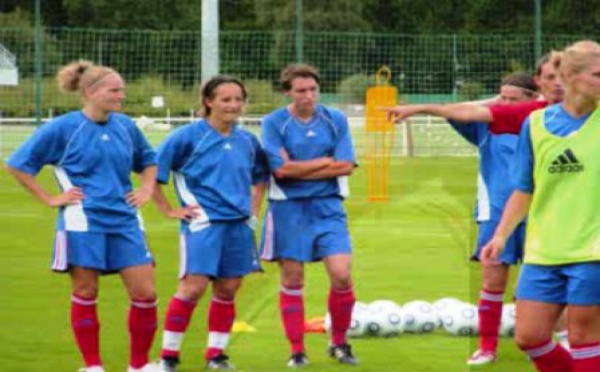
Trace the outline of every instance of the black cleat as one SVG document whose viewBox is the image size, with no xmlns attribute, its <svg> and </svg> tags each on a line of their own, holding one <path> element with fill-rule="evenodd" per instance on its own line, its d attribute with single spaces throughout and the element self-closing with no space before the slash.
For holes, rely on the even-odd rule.
<svg viewBox="0 0 600 372">
<path fill-rule="evenodd" d="M 339 363 L 349 365 L 357 365 L 358 361 L 353 355 L 351 350 L 351 346 L 348 344 L 343 344 L 341 345 L 329 345 L 328 352 L 329 356 L 337 360 Z"/>
<path fill-rule="evenodd" d="M 177 370 L 177 366 L 179 363 L 179 359 L 175 357 L 165 357 L 161 358 L 158 364 L 160 372 L 176 372 Z"/>
<path fill-rule="evenodd" d="M 235 368 L 232 364 L 228 362 L 229 358 L 226 354 L 220 354 L 208 360 L 206 364 L 206 369 L 213 370 L 234 370 Z"/>
<path fill-rule="evenodd" d="M 299 353 L 292 354 L 287 363 L 287 366 L 293 368 L 305 366 L 305 365 L 309 364 L 309 362 L 307 356 L 302 352 L 297 352 Z"/>
</svg>

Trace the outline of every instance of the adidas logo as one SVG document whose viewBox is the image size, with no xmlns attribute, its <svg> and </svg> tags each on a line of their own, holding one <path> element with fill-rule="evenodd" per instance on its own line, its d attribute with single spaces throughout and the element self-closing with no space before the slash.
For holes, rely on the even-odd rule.
<svg viewBox="0 0 600 372">
<path fill-rule="evenodd" d="M 110 140 L 110 136 L 109 138 L 108 134 L 104 134 L 101 136 L 101 140 L 104 141 L 108 141 Z"/>
<path fill-rule="evenodd" d="M 228 143 L 226 143 L 223 147 L 224 150 L 231 150 L 232 148 L 232 146 Z"/>
<path fill-rule="evenodd" d="M 584 170 L 584 165 L 580 163 L 571 150 L 572 149 L 566 149 L 564 153 L 560 155 L 553 161 L 551 165 L 548 169 L 549 173 L 567 173 L 580 172 Z"/>
<path fill-rule="evenodd" d="M 309 130 L 306 135 L 306 137 L 315 137 L 317 135 L 314 131 L 310 130 Z"/>
</svg>

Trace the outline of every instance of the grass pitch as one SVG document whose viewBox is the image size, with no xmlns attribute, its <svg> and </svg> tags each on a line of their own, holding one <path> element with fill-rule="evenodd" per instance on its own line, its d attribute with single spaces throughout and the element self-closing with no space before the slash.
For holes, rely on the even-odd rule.
<svg viewBox="0 0 600 372">
<path fill-rule="evenodd" d="M 390 201 L 373 205 L 366 201 L 366 181 L 364 168 L 359 168 L 351 178 L 352 195 L 346 202 L 353 247 L 353 275 L 357 300 L 365 302 L 381 299 L 389 299 L 401 304 L 417 299 L 431 301 L 444 297 L 454 297 L 475 303 L 480 285 L 480 269 L 468 261 L 477 230 L 472 222 L 471 211 L 475 198 L 476 158 L 433 158 L 406 159 L 395 161 L 390 170 Z M 0 321 L 0 371 L 75 371 L 82 365 L 69 327 L 69 279 L 65 276 L 52 273 L 48 270 L 55 212 L 39 204 L 15 183 L 4 171 L 0 171 Z M 468 371 L 465 360 L 476 347 L 476 339 L 455 337 L 438 331 L 427 335 L 404 335 L 388 339 L 365 338 L 351 341 L 361 365 L 353 368 L 337 365 L 324 354 L 328 340 L 326 335 L 310 334 L 306 336 L 308 354 L 311 362 L 305 371 Z M 278 273 L 275 265 L 264 264 L 265 273 L 248 276 L 237 300 L 237 320 L 249 322 L 259 332 L 233 334 L 228 351 L 239 371 L 284 371 L 288 352 L 278 314 Z M 127 297 L 117 275 L 101 278 L 99 305 L 102 354 L 107 371 L 124 371 L 127 365 L 128 343 L 126 328 Z M 161 325 L 166 306 L 177 284 L 177 222 L 161 217 L 152 204 L 143 210 L 150 245 L 157 261 L 156 277 Z M 203 370 L 202 353 L 205 344 L 206 296 L 199 304 L 184 343 L 180 370 L 184 372 Z M 305 296 L 307 317 L 325 315 L 328 284 L 322 264 L 307 265 Z M 534 371 L 510 339 L 502 339 L 499 348 L 499 361 L 493 365 L 471 369 L 485 371 Z M 38 177 L 49 190 L 55 190 L 50 172 L 45 171 Z M 151 354 L 157 357 L 161 339 L 159 331 Z"/>
</svg>

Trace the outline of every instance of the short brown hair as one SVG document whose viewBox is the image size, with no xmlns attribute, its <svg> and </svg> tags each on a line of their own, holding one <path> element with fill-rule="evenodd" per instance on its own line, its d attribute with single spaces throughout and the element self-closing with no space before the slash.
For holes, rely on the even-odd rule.
<svg viewBox="0 0 600 372">
<path fill-rule="evenodd" d="M 315 80 L 320 85 L 320 78 L 318 72 L 316 68 L 310 65 L 306 64 L 290 64 L 284 68 L 281 72 L 280 77 L 280 84 L 283 91 L 289 91 L 292 87 L 292 81 L 296 78 L 311 78 Z"/>
<path fill-rule="evenodd" d="M 200 100 L 201 106 L 200 116 L 209 116 L 211 112 L 210 107 L 204 102 L 208 99 L 209 100 L 214 98 L 216 89 L 221 85 L 230 83 L 238 85 L 242 91 L 243 99 L 246 100 L 248 95 L 245 87 L 243 83 L 238 79 L 234 77 L 226 75 L 216 75 L 207 81 L 201 86 L 200 91 Z"/>
<path fill-rule="evenodd" d="M 501 81 L 500 87 L 507 85 L 513 86 L 527 91 L 531 94 L 537 92 L 537 86 L 531 75 L 527 73 L 523 72 L 514 72 L 505 76 Z"/>
<path fill-rule="evenodd" d="M 542 71 L 542 67 L 546 64 L 550 62 L 551 53 L 546 53 L 537 61 L 535 69 L 534 75 L 539 77 L 541 75 Z"/>
</svg>

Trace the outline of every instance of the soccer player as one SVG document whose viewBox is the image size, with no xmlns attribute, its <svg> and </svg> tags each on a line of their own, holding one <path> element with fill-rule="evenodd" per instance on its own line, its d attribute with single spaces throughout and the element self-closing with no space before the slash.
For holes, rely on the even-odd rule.
<svg viewBox="0 0 600 372">
<path fill-rule="evenodd" d="M 328 350 L 329 355 L 340 363 L 353 365 L 357 363 L 346 338 L 355 299 L 350 275 L 351 249 L 346 217 L 342 204 L 343 199 L 348 195 L 347 177 L 353 172 L 355 161 L 349 128 L 346 117 L 339 111 L 317 104 L 320 78 L 315 68 L 309 65 L 295 64 L 282 69 L 280 80 L 284 95 L 290 99 L 292 103 L 271 113 L 263 119 L 261 137 L 272 174 L 268 194 L 269 203 L 264 222 L 261 243 L 261 259 L 279 262 L 281 283 L 279 301 L 282 322 L 292 353 L 287 366 L 296 367 L 308 364 L 303 338 L 304 320 L 303 288 L 304 282 L 304 263 L 322 260 L 330 280 L 328 308 L 332 320 L 331 341 Z"/>
<path fill-rule="evenodd" d="M 470 103 L 436 104 L 420 104 L 400 105 L 381 109 L 388 112 L 389 118 L 398 121 L 404 120 L 414 115 L 425 114 L 442 117 L 457 122 L 467 123 L 472 122 L 487 123 L 491 133 L 500 134 L 506 133 L 519 134 L 523 120 L 533 111 L 562 101 L 563 95 L 563 89 L 556 72 L 549 60 L 549 53 L 539 60 L 535 70 L 534 79 L 543 99 L 511 105 L 504 103 L 500 103 L 489 105 L 474 105 Z"/>
<path fill-rule="evenodd" d="M 478 226 L 477 245 L 471 259 L 478 262 L 481 247 L 489 241 L 499 221 L 504 204 L 513 190 L 507 180 L 509 176 L 509 169 L 516 147 L 518 136 L 511 134 L 492 134 L 485 123 L 461 123 L 449 121 L 454 130 L 469 142 L 478 147 L 479 156 L 478 188 L 475 215 Z M 509 266 L 518 264 L 522 258 L 522 250 L 524 239 L 524 223 L 522 223 L 508 239 L 507 246 L 500 259 L 501 265 L 493 266 L 482 266 L 482 282 L 478 309 L 479 315 L 479 348 L 466 362 L 470 365 L 480 365 L 495 361 L 498 341 L 498 333 L 502 312 L 502 303 L 508 278 Z M 497 100 L 503 103 L 515 103 L 535 100 L 537 97 L 535 81 L 528 73 L 512 73 L 502 79 Z"/>
<path fill-rule="evenodd" d="M 148 353 L 153 341 L 156 328 L 156 297 L 154 283 L 153 263 L 138 216 L 138 209 L 150 199 L 155 182 L 155 155 L 151 147 L 130 118 L 120 113 L 124 96 L 124 81 L 114 69 L 79 60 L 59 69 L 57 80 L 61 89 L 67 92 L 79 92 L 83 101 L 83 108 L 58 117 L 43 125 L 16 150 L 7 161 L 8 170 L 20 184 L 45 205 L 59 209 L 51 270 L 70 273 L 72 285 L 71 310 L 71 323 L 76 341 L 86 366 L 81 371 L 104 372 L 99 351 L 99 323 L 96 310 L 99 275 L 118 272 L 126 288 L 131 301 L 128 322 L 130 338 L 130 358 L 128 371 L 154 371 L 154 365 L 148 362 Z M 52 165 L 61 193 L 51 196 L 34 178 L 44 165 Z M 133 190 L 129 175 L 132 171 L 141 175 L 140 188 Z"/>
<path fill-rule="evenodd" d="M 233 368 L 224 352 L 235 316 L 234 297 L 242 282 L 243 276 L 260 268 L 253 233 L 268 178 L 268 171 L 264 154 L 256 137 L 236 124 L 244 108 L 247 96 L 246 89 L 240 81 L 232 77 L 221 75 L 212 78 L 203 85 L 200 92 L 204 118 L 186 125 L 174 131 L 157 147 L 158 181 L 153 197 L 159 209 L 166 217 L 180 220 L 180 258 L 179 285 L 168 306 L 165 321 L 160 365 L 163 371 L 175 371 L 184 334 L 197 303 L 212 280 L 212 294 L 208 314 L 208 344 L 204 355 L 207 369 L 224 370 Z M 164 195 L 161 184 L 167 184 L 171 171 L 180 207 L 173 208 Z"/>
<path fill-rule="evenodd" d="M 522 219 L 528 215 L 524 263 L 517 283 L 516 302 L 517 316 L 515 340 L 519 348 L 527 354 L 540 372 L 560 371 L 591 372 L 600 370 L 600 252 L 598 245 L 600 235 L 598 207 L 594 201 L 600 182 L 598 162 L 600 150 L 596 143 L 600 133 L 600 45 L 592 41 L 580 41 L 553 55 L 551 61 L 557 69 L 565 88 L 564 102 L 532 113 L 523 125 L 517 149 L 515 180 L 516 187 L 507 204 L 493 237 L 482 250 L 481 257 L 483 265 L 496 265 L 507 238 Z M 564 307 L 568 308 L 567 320 L 571 354 L 550 339 L 553 328 Z"/>
</svg>

